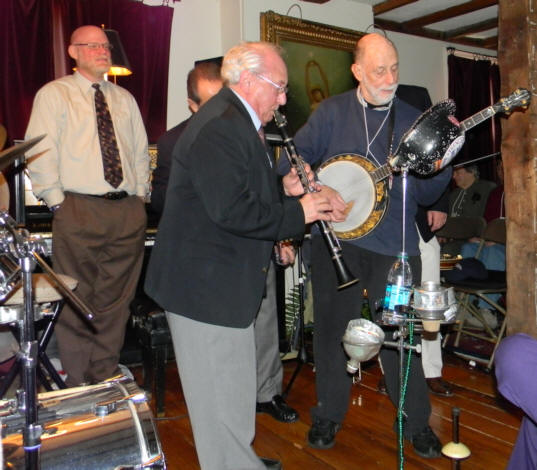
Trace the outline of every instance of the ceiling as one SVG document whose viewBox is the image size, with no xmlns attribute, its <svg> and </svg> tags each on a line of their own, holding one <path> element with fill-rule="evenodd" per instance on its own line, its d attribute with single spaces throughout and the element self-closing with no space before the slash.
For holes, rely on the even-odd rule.
<svg viewBox="0 0 537 470">
<path fill-rule="evenodd" d="M 375 24 L 386 30 L 415 35 L 468 46 L 479 47 L 491 50 L 497 51 L 498 35 L 498 0 L 356 0 L 357 2 L 372 5 Z"/>
</svg>

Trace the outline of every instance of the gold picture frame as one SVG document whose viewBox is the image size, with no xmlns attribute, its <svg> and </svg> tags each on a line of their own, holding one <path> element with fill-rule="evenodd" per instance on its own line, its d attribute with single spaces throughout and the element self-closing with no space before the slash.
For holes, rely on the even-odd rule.
<svg viewBox="0 0 537 470">
<path fill-rule="evenodd" d="M 292 134 L 302 126 L 320 101 L 329 96 L 341 93 L 357 85 L 350 71 L 350 66 L 353 62 L 353 55 L 356 43 L 365 33 L 352 30 L 299 19 L 278 14 L 272 11 L 261 13 L 260 20 L 261 40 L 277 44 L 282 48 L 288 71 L 289 85 L 288 102 L 284 110 L 288 121 L 288 130 Z"/>
</svg>

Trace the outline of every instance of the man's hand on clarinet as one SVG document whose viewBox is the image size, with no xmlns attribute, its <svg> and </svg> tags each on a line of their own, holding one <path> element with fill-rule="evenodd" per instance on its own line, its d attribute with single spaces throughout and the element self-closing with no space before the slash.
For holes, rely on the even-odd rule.
<svg viewBox="0 0 537 470">
<path fill-rule="evenodd" d="M 299 196 L 305 193 L 304 187 L 300 178 L 295 168 L 291 168 L 290 172 L 283 177 L 283 185 L 286 196 Z M 309 183 L 314 185 L 315 174 L 311 169 L 310 165 L 304 162 L 304 168 L 306 171 Z"/>
<path fill-rule="evenodd" d="M 345 204 L 337 192 L 331 188 L 324 186 L 320 186 L 319 192 L 308 193 L 299 200 L 303 208 L 306 223 L 310 223 L 319 220 L 338 222 L 345 220 L 346 216 L 344 212 Z"/>
</svg>

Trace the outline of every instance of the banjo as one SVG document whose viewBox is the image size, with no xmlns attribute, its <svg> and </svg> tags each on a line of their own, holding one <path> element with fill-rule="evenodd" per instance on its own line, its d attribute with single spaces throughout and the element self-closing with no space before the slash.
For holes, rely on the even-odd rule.
<svg viewBox="0 0 537 470">
<path fill-rule="evenodd" d="M 508 112 L 515 107 L 527 107 L 531 98 L 529 91 L 525 89 L 518 89 L 511 94 L 459 123 L 454 116 L 456 108 L 454 101 L 450 99 L 442 101 L 434 105 L 422 114 L 405 134 L 394 154 L 388 158 L 388 162 L 380 167 L 363 156 L 351 153 L 335 155 L 324 162 L 319 168 L 317 174 L 319 181 L 337 190 L 347 203 L 347 217 L 345 221 L 332 224 L 337 237 L 343 240 L 358 239 L 370 233 L 381 221 L 387 209 L 389 201 L 387 176 L 405 166 L 421 175 L 431 174 L 445 167 L 457 154 L 464 142 L 464 133 L 499 112 Z"/>
</svg>

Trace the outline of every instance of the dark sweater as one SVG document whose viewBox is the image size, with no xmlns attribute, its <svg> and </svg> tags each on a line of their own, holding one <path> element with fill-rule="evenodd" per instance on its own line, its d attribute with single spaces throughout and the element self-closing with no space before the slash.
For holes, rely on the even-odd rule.
<svg viewBox="0 0 537 470">
<path fill-rule="evenodd" d="M 295 142 L 301 156 L 310 164 L 321 163 L 333 156 L 345 153 L 352 153 L 366 156 L 367 146 L 364 121 L 364 110 L 369 130 L 370 150 L 377 159 L 376 164 L 382 165 L 386 162 L 390 146 L 388 133 L 390 117 L 384 121 L 388 111 L 381 111 L 362 106 L 358 100 L 355 89 L 324 100 L 310 117 L 307 123 L 296 133 Z M 402 250 L 402 226 L 403 206 L 402 177 L 395 173 L 392 187 L 389 191 L 389 204 L 383 219 L 375 229 L 366 236 L 350 242 L 364 249 L 387 255 L 395 255 Z M 428 178 L 417 178 L 410 173 L 408 177 L 406 209 L 406 250 L 409 255 L 419 255 L 418 242 L 415 219 L 418 204 L 428 206 L 438 199 L 451 178 L 451 167 Z M 395 112 L 391 150 L 393 152 L 404 134 L 412 125 L 419 115 L 419 111 L 396 97 L 394 99 L 391 112 Z"/>
</svg>

